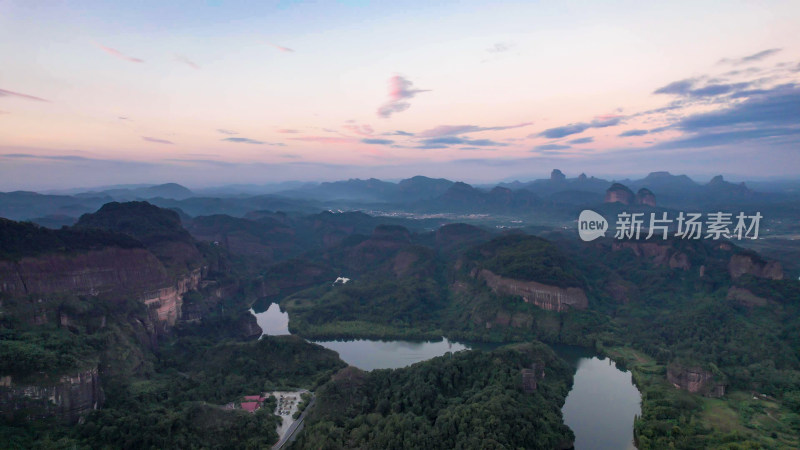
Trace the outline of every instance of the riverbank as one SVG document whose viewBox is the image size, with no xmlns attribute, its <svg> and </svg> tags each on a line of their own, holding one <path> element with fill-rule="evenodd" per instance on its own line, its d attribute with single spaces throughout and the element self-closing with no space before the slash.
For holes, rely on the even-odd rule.
<svg viewBox="0 0 800 450">
<path fill-rule="evenodd" d="M 618 364 L 632 371 L 634 383 L 642 394 L 642 414 L 634 421 L 634 437 L 639 450 L 666 448 L 669 442 L 677 442 L 676 448 L 707 448 L 732 442 L 749 444 L 756 448 L 800 448 L 800 439 L 791 431 L 800 421 L 800 417 L 778 403 L 749 392 L 733 391 L 720 398 L 705 397 L 679 389 L 669 383 L 666 378 L 667 367 L 641 352 L 628 347 L 600 347 L 600 351 L 614 359 Z"/>
</svg>

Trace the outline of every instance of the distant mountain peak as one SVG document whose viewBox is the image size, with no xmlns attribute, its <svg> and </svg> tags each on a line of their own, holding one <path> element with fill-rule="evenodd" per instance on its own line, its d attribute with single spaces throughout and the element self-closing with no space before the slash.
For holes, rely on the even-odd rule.
<svg viewBox="0 0 800 450">
<path fill-rule="evenodd" d="M 550 180 L 553 182 L 563 182 L 566 180 L 566 176 L 558 169 L 554 169 L 551 173 Z"/>
</svg>

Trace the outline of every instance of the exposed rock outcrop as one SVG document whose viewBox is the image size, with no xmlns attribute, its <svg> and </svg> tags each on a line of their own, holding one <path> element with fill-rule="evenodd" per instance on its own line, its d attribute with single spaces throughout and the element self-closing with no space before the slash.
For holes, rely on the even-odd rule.
<svg viewBox="0 0 800 450">
<path fill-rule="evenodd" d="M 154 285 L 163 285 L 168 283 L 166 271 L 160 261 L 150 252 L 144 249 L 123 249 L 114 247 L 73 255 L 67 255 L 55 253 L 41 256 L 24 258 L 17 262 L 9 261 L 0 261 L 0 292 L 15 296 L 34 294 L 49 294 L 59 292 L 68 292 L 80 295 L 96 295 L 101 293 L 131 291 Z"/>
<path fill-rule="evenodd" d="M 544 378 L 544 365 L 533 363 L 530 368 L 525 368 L 521 370 L 522 386 L 523 391 L 529 394 L 535 392 L 538 387 L 538 379 Z"/>
<path fill-rule="evenodd" d="M 183 295 L 190 290 L 196 290 L 200 285 L 202 278 L 202 273 L 201 269 L 196 269 L 180 279 L 171 286 L 147 292 L 142 295 L 141 299 L 155 314 L 158 321 L 166 325 L 170 326 L 174 325 L 181 316 L 181 311 Z"/>
<path fill-rule="evenodd" d="M 642 205 L 654 207 L 656 206 L 656 198 L 652 191 L 646 188 L 642 188 L 636 193 L 635 201 L 637 205 Z"/>
<path fill-rule="evenodd" d="M 614 183 L 606 192 L 605 203 L 620 203 L 625 205 L 629 205 L 634 202 L 635 197 L 632 191 L 627 187 L 619 183 Z"/>
<path fill-rule="evenodd" d="M 481 279 L 496 293 L 503 295 L 513 295 L 520 296 L 527 303 L 531 303 L 543 309 L 561 312 L 573 309 L 586 309 L 588 305 L 588 300 L 583 289 L 575 287 L 564 288 L 547 285 L 533 281 L 522 281 L 499 276 L 488 270 L 482 269 L 476 275 Z"/>
<path fill-rule="evenodd" d="M 696 367 L 686 367 L 676 364 L 671 364 L 667 370 L 667 380 L 677 388 L 710 397 L 720 397 L 724 395 L 726 388 L 725 384 L 719 381 L 712 372 Z"/>
<path fill-rule="evenodd" d="M 102 406 L 104 399 L 97 367 L 62 376 L 56 380 L 30 384 L 23 383 L 17 384 L 10 376 L 0 377 L 0 410 L 7 419 L 20 415 L 29 419 L 37 419 L 52 416 L 56 416 L 67 422 L 72 423 L 78 422 L 83 415 Z"/>
<path fill-rule="evenodd" d="M 776 280 L 780 280 L 784 278 L 784 274 L 781 264 L 776 261 L 764 261 L 757 256 L 745 253 L 732 255 L 728 265 L 729 272 L 732 278 L 737 278 L 745 274 L 749 274 L 758 277 Z"/>
<path fill-rule="evenodd" d="M 0 260 L 0 292 L 13 296 L 46 295 L 61 293 L 80 295 L 105 296 L 113 301 L 129 296 L 134 296 L 151 308 L 157 321 L 167 327 L 174 325 L 181 315 L 182 296 L 187 292 L 198 288 L 202 279 L 202 269 L 198 268 L 171 280 L 162 262 L 146 249 L 125 249 L 110 247 L 103 249 L 72 255 L 53 253 L 35 257 L 24 258 L 17 262 Z M 33 318 L 33 323 L 47 323 L 47 318 L 44 313 Z M 69 319 L 59 318 L 62 322 Z"/>
</svg>

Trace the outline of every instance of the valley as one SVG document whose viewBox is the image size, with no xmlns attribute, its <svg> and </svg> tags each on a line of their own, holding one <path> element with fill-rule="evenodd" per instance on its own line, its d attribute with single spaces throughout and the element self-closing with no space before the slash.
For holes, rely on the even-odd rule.
<svg viewBox="0 0 800 450">
<path fill-rule="evenodd" d="M 15 448 L 46 445 L 102 447 L 121 442 L 133 447 L 170 447 L 212 442 L 214 447 L 256 448 L 276 443 L 279 418 L 265 409 L 251 413 L 221 408 L 255 392 L 310 390 L 317 399 L 292 447 L 304 448 L 332 438 L 333 447 L 384 446 L 391 435 L 406 447 L 424 447 L 435 441 L 457 445 L 488 445 L 484 438 L 517 446 L 530 430 L 538 430 L 543 448 L 566 448 L 583 443 L 599 419 L 575 413 L 575 402 L 593 405 L 608 402 L 591 395 L 608 391 L 637 408 L 603 429 L 630 431 L 627 443 L 609 443 L 607 449 L 633 443 L 640 449 L 711 447 L 728 443 L 790 449 L 799 428 L 796 397 L 800 391 L 800 358 L 796 333 L 800 299 L 789 250 L 761 239 L 746 248 L 737 242 L 672 239 L 644 242 L 606 238 L 581 243 L 567 220 L 526 225 L 524 216 L 510 214 L 507 228 L 482 213 L 374 216 L 358 211 L 291 212 L 255 210 L 238 217 L 219 213 L 195 216 L 142 201 L 107 204 L 79 218 L 73 226 L 51 229 L 25 222 L 1 221 L 2 381 L 3 434 Z M 526 427 L 491 436 L 464 417 L 482 417 L 481 421 L 503 420 L 516 429 L 505 408 L 525 416 Z M 418 397 L 411 392 L 437 385 L 438 395 Z M 616 381 L 635 389 L 599 387 Z M 576 359 L 568 348 L 581 348 L 588 353 Z M 620 206 L 600 203 L 596 210 Z"/>
</svg>

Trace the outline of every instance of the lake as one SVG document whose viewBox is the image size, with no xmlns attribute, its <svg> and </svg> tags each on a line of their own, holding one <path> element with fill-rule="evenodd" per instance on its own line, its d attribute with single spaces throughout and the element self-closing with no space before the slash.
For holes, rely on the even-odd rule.
<svg viewBox="0 0 800 450">
<path fill-rule="evenodd" d="M 553 349 L 564 359 L 576 368 L 573 386 L 562 409 L 565 424 L 573 430 L 576 436 L 575 449 L 612 450 L 636 449 L 633 443 L 633 425 L 634 417 L 641 414 L 640 403 L 641 395 L 633 383 L 631 372 L 619 370 L 611 359 L 599 357 L 591 350 L 580 347 L 560 345 L 553 345 Z"/>
<path fill-rule="evenodd" d="M 313 342 L 337 352 L 342 360 L 353 366 L 366 370 L 389 368 L 401 368 L 451 352 L 470 349 L 470 345 L 454 342 L 444 339 L 437 341 L 414 341 L 396 340 L 388 341 L 359 339 L 355 340 L 321 341 Z M 288 327 L 289 318 L 288 313 L 281 311 L 278 304 L 272 303 L 266 311 L 259 313 L 251 310 L 262 330 L 262 335 L 283 335 L 290 334 Z"/>
<path fill-rule="evenodd" d="M 633 384 L 631 372 L 618 369 L 611 359 L 599 357 L 591 350 L 574 346 L 554 345 L 553 350 L 576 369 L 573 386 L 562 409 L 565 423 L 576 435 L 575 450 L 622 450 L 635 449 L 633 442 L 633 422 L 635 415 L 640 414 L 640 393 Z M 450 352 L 474 348 L 473 344 L 450 341 L 444 338 L 439 341 L 413 341 L 395 340 L 391 341 L 365 340 L 321 341 L 316 343 L 339 353 L 341 359 L 351 365 L 366 370 L 385 368 L 400 368 Z M 290 334 L 288 328 L 289 318 L 287 312 L 282 312 L 277 304 L 272 303 L 266 311 L 259 313 L 253 312 L 264 335 L 281 335 Z"/>
</svg>

